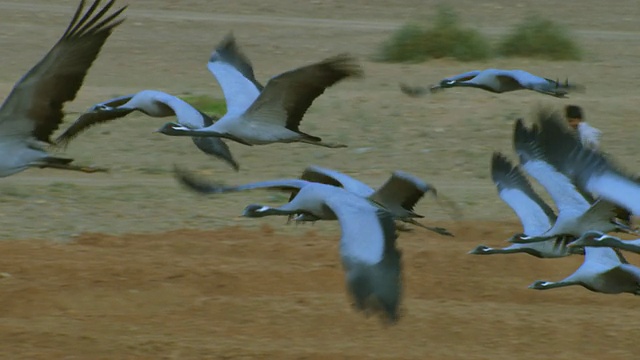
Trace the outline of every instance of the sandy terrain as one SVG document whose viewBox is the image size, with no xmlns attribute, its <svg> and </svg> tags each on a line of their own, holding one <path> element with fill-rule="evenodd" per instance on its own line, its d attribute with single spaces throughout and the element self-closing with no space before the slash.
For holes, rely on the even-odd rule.
<svg viewBox="0 0 640 360">
<path fill-rule="evenodd" d="M 607 296 L 576 287 L 538 293 L 525 287 L 536 279 L 560 280 L 580 264 L 580 257 L 544 261 L 525 255 L 474 257 L 465 253 L 479 243 L 497 246 L 520 227 L 507 206 L 500 201 L 488 174 L 491 152 L 499 150 L 513 157 L 510 135 L 514 118 L 529 115 L 537 103 L 559 107 L 572 102 L 585 107 L 588 122 L 604 131 L 603 147 L 630 169 L 640 170 L 637 116 L 637 85 L 640 78 L 640 8 L 635 1 L 583 1 L 578 8 L 574 2 L 536 1 L 452 1 L 464 21 L 496 38 L 532 10 L 570 26 L 587 53 L 582 62 L 552 62 L 524 59 L 496 59 L 478 64 L 442 60 L 419 64 L 381 64 L 370 61 L 377 45 L 406 20 L 428 21 L 436 1 L 260 1 L 212 1 L 132 0 L 126 21 L 108 41 L 75 101 L 67 105 L 69 122 L 95 102 L 144 89 L 223 96 L 205 66 L 214 45 L 232 29 L 262 82 L 279 73 L 347 50 L 361 59 L 367 78 L 344 81 L 316 100 L 300 128 L 329 141 L 349 143 L 348 149 L 326 149 L 300 144 L 253 147 L 229 144 L 242 169 L 239 173 L 197 151 L 189 140 L 151 133 L 167 120 L 136 115 L 88 130 L 63 152 L 80 162 L 112 168 L 109 174 L 80 174 L 34 169 L 2 180 L 0 187 L 0 289 L 0 357 L 10 359 L 204 359 L 363 359 L 513 359 L 542 358 L 637 359 L 637 299 L 629 295 Z M 405 261 L 404 318 L 390 329 L 351 310 L 346 295 L 337 251 L 339 232 L 335 221 L 303 226 L 286 226 L 283 219 L 252 220 L 238 217 L 248 203 L 281 204 L 287 197 L 265 191 L 204 198 L 183 190 L 171 176 L 174 163 L 227 183 L 297 176 L 308 163 L 332 167 L 378 186 L 392 170 L 401 169 L 417 174 L 438 187 L 441 199 L 425 198 L 415 210 L 428 215 L 428 223 L 449 227 L 457 238 L 441 238 L 419 230 L 399 238 Z M 3 51 L 0 96 L 4 99 L 17 79 L 42 57 L 63 31 L 78 1 L 74 0 L 0 2 L 0 46 Z M 549 77 L 567 78 L 586 85 L 588 91 L 563 100 L 527 92 L 498 95 L 467 89 L 455 89 L 420 100 L 399 93 L 398 81 L 424 85 L 461 71 L 490 67 L 521 68 Z M 629 261 L 640 265 L 640 257 L 629 255 Z"/>
</svg>

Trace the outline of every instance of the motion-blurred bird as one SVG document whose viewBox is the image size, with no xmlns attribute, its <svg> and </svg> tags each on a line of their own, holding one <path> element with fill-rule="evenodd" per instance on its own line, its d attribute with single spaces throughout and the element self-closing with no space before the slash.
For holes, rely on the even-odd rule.
<svg viewBox="0 0 640 360">
<path fill-rule="evenodd" d="M 433 92 L 447 88 L 458 87 L 472 87 L 495 93 L 501 93 L 519 90 L 530 90 L 556 97 L 565 97 L 571 91 L 583 91 L 585 87 L 575 84 L 570 84 L 567 79 L 563 84 L 558 80 L 554 80 L 537 76 L 523 70 L 484 69 L 486 70 L 474 70 L 443 79 L 439 84 L 428 88 L 420 87 L 413 87 L 403 84 L 400 87 L 403 92 L 410 96 L 418 96 L 423 95 L 429 92 Z"/>
<path fill-rule="evenodd" d="M 100 0 L 96 0 L 83 15 L 85 1 L 81 1 L 69 25 L 63 35 L 48 53 L 15 84 L 13 89 L 0 108 L 0 173 L 0 177 L 5 177 L 22 171 L 30 167 L 53 168 L 86 172 L 104 171 L 104 169 L 71 165 L 72 159 L 52 156 L 45 149 L 45 144 L 51 144 L 50 136 L 58 128 L 64 117 L 63 108 L 65 103 L 74 99 L 83 82 L 88 71 L 113 29 L 125 20 L 118 16 L 125 10 L 126 5 L 106 17 L 115 0 L 110 1 L 96 13 Z"/>
<path fill-rule="evenodd" d="M 178 123 L 186 127 L 196 129 L 207 127 L 214 123 L 215 119 L 195 108 L 184 100 L 164 92 L 153 90 L 143 90 L 137 93 L 118 97 L 94 105 L 70 125 L 56 140 L 56 144 L 60 146 L 66 146 L 68 142 L 91 126 L 124 117 L 135 111 L 139 111 L 151 117 L 161 117 L 176 116 Z M 194 143 L 202 152 L 216 157 L 226 162 L 238 171 L 240 167 L 233 157 L 226 143 L 220 138 L 212 138 L 192 137 Z"/>
<path fill-rule="evenodd" d="M 252 81 L 246 77 L 238 67 L 235 56 L 220 50 L 225 48 L 225 44 L 233 39 L 228 36 L 218 47 L 209 60 L 209 68 L 216 78 L 223 90 L 227 104 L 227 113 L 212 125 L 201 129 L 191 129 L 180 124 L 170 122 L 161 127 L 158 131 L 166 135 L 175 136 L 194 136 L 226 138 L 247 145 L 260 145 L 278 143 L 302 142 L 332 148 L 346 147 L 346 145 L 325 143 L 318 137 L 300 131 L 299 126 L 305 113 L 315 99 L 329 87 L 346 78 L 362 76 L 362 71 L 353 58 L 345 54 L 334 56 L 313 64 L 301 67 L 271 78 L 261 93 Z"/>
</svg>

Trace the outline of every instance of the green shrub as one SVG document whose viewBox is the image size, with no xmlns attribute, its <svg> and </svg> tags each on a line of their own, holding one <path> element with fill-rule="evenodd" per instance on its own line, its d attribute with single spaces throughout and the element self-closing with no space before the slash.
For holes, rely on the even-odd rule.
<svg viewBox="0 0 640 360">
<path fill-rule="evenodd" d="M 439 58 L 450 57 L 463 61 L 483 60 L 492 56 L 488 40 L 476 30 L 461 28 L 457 16 L 451 8 L 444 6 L 440 6 L 430 29 L 417 24 L 407 24 L 399 29 L 385 42 L 380 47 L 376 60 L 387 62 L 420 62 L 432 58 Z"/>
<path fill-rule="evenodd" d="M 208 115 L 214 115 L 221 116 L 226 113 L 226 104 L 224 99 L 220 99 L 214 98 L 210 96 L 204 95 L 184 95 L 180 97 L 181 99 Z"/>
<path fill-rule="evenodd" d="M 521 23 L 514 28 L 512 32 L 501 41 L 498 46 L 498 51 L 501 55 L 511 57 L 534 57 L 552 60 L 579 60 L 581 57 L 581 51 L 577 44 L 572 40 L 568 30 L 562 26 L 551 21 L 543 19 L 537 15 L 528 17 Z"/>
</svg>

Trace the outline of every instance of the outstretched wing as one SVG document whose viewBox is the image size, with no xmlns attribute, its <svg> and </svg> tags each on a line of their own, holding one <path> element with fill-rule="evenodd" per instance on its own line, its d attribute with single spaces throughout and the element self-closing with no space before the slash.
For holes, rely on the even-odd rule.
<svg viewBox="0 0 640 360">
<path fill-rule="evenodd" d="M 177 180 L 188 188 L 196 192 L 207 194 L 217 194 L 257 189 L 269 189 L 285 191 L 289 191 L 298 190 L 310 183 L 299 179 L 286 179 L 265 181 L 233 186 L 228 186 L 213 182 L 207 181 L 187 171 L 176 166 L 174 172 Z"/>
<path fill-rule="evenodd" d="M 574 181 L 577 186 L 584 191 L 595 194 L 604 199 L 628 209 L 635 215 L 640 215 L 640 182 L 637 176 L 630 175 L 621 170 L 619 166 L 615 165 L 611 159 L 603 153 L 597 150 L 584 147 L 576 137 L 564 129 L 557 118 L 551 117 L 545 117 L 541 116 L 540 123 L 544 131 L 541 137 L 545 144 L 543 148 L 545 158 L 563 173 Z"/>
<path fill-rule="evenodd" d="M 98 109 L 96 104 L 91 109 L 80 116 L 56 138 L 54 142 L 56 146 L 66 147 L 70 141 L 89 128 L 94 125 L 108 122 L 115 119 L 121 118 L 136 110 L 131 108 L 121 108 L 115 107 L 104 110 Z"/>
<path fill-rule="evenodd" d="M 351 56 L 344 54 L 326 59 L 320 62 L 283 73 L 271 79 L 257 99 L 246 112 L 243 117 L 249 120 L 259 119 L 259 120 L 284 126 L 292 131 L 299 132 L 299 125 L 305 113 L 315 99 L 323 93 L 325 89 L 348 77 L 361 76 L 363 72 Z"/>
<path fill-rule="evenodd" d="M 369 197 L 374 201 L 388 208 L 393 208 L 388 204 L 398 204 L 403 208 L 412 212 L 417 203 L 427 192 L 431 191 L 436 195 L 436 189 L 417 177 L 408 173 L 401 171 L 394 171 L 389 179 Z"/>
<path fill-rule="evenodd" d="M 314 165 L 311 165 L 306 168 L 300 178 L 307 181 L 323 183 L 326 184 L 344 188 L 346 190 L 362 197 L 367 197 L 374 191 L 370 186 L 350 176 L 340 172 L 330 169 Z"/>
<path fill-rule="evenodd" d="M 341 230 L 341 255 L 345 256 L 366 264 L 372 265 L 379 262 L 389 247 L 395 246 L 396 235 L 394 217 L 385 210 L 374 205 L 367 200 L 353 194 L 336 192 L 336 194 L 325 199 L 326 204 L 335 214 L 340 224 Z"/>
<path fill-rule="evenodd" d="M 491 173 L 493 182 L 496 184 L 500 198 L 508 205 L 509 205 L 520 219 L 523 226 L 524 233 L 531 236 L 542 234 L 552 226 L 556 219 L 554 212 L 534 190 L 529 182 L 517 166 L 512 165 L 506 157 L 500 153 L 494 153 L 492 157 Z"/>
<path fill-rule="evenodd" d="M 220 85 L 224 94 L 227 106 L 227 113 L 237 115 L 242 114 L 258 97 L 263 87 L 255 78 L 252 66 L 247 56 L 241 52 L 232 33 L 229 33 L 217 46 L 210 58 L 207 67 L 214 76 Z"/>
<path fill-rule="evenodd" d="M 61 38 L 37 65 L 30 69 L 15 86 L 0 109 L 0 131 L 3 135 L 32 136 L 43 142 L 51 142 L 49 137 L 58 127 L 64 118 L 63 108 L 65 103 L 74 99 L 83 82 L 88 70 L 99 53 L 106 40 L 116 26 L 123 22 L 124 18 L 116 19 L 125 10 L 126 6 L 103 18 L 112 6 L 115 0 L 110 1 L 93 16 L 101 0 L 96 0 L 81 18 L 84 5 L 84 0 L 80 3 L 67 29 Z"/>
<path fill-rule="evenodd" d="M 347 175 L 334 170 L 314 165 L 309 165 L 303 172 L 300 179 L 307 181 L 325 184 L 343 188 L 348 191 L 362 197 L 367 197 L 375 191 L 371 187 L 364 183 Z M 293 191 L 288 201 L 290 201 L 297 195 L 297 191 Z"/>
<path fill-rule="evenodd" d="M 514 127 L 513 141 L 515 149 L 519 156 L 521 165 L 527 172 L 531 176 L 543 186 L 554 201 L 560 214 L 564 212 L 582 214 L 591 206 L 589 202 L 578 190 L 572 181 L 555 166 L 544 153 L 544 149 L 547 145 L 543 138 L 543 136 L 534 130 L 530 130 L 525 127 L 521 119 L 518 119 Z"/>
<path fill-rule="evenodd" d="M 398 320 L 398 312 L 402 290 L 402 275 L 401 254 L 396 247 L 397 235 L 393 216 L 388 212 L 371 204 L 367 200 L 350 193 L 344 194 L 337 193 L 325 199 L 325 204 L 335 213 L 341 228 L 340 253 L 346 275 L 347 286 L 355 301 L 356 308 L 366 311 L 382 312 L 389 321 L 394 322 Z"/>
<path fill-rule="evenodd" d="M 213 137 L 192 137 L 192 140 L 198 149 L 207 154 L 215 157 L 219 159 L 224 161 L 231 166 L 232 166 L 235 171 L 239 171 L 239 166 L 238 162 L 234 159 L 228 146 L 221 138 Z"/>
</svg>

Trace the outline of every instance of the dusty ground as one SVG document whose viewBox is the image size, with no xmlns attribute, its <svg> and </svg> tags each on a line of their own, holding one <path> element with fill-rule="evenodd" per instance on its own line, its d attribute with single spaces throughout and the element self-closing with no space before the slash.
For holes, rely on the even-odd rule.
<svg viewBox="0 0 640 360">
<path fill-rule="evenodd" d="M 386 358 L 390 359 L 637 358 L 637 300 L 630 296 L 605 296 L 574 288 L 543 292 L 525 289 L 535 279 L 559 280 L 579 266 L 580 258 L 541 260 L 525 255 L 474 257 L 465 253 L 479 243 L 499 246 L 510 233 L 521 230 L 513 214 L 497 197 L 487 169 L 492 150 L 500 150 L 513 157 L 510 142 L 511 123 L 518 116 L 527 116 L 535 104 L 558 106 L 573 103 L 584 106 L 590 123 L 604 131 L 603 147 L 632 170 L 640 169 L 637 115 L 637 99 L 640 8 L 635 1 L 583 1 L 578 8 L 573 2 L 537 1 L 452 1 L 464 21 L 496 37 L 532 10 L 569 25 L 587 53 L 582 62 L 553 62 L 519 59 L 499 59 L 484 63 L 464 64 L 446 60 L 414 65 L 379 64 L 369 61 L 377 45 L 406 20 L 424 21 L 433 13 L 434 1 L 260 1 L 202 1 L 132 0 L 126 22 L 116 30 L 91 70 L 76 101 L 67 105 L 70 121 L 95 102 L 147 88 L 175 93 L 222 94 L 204 65 L 213 47 L 231 29 L 252 61 L 258 78 L 264 82 L 274 74 L 348 50 L 361 59 L 367 78 L 339 84 L 317 99 L 302 124 L 302 129 L 331 141 L 348 143 L 350 148 L 333 150 L 304 145 L 230 146 L 242 169 L 238 173 L 196 151 L 190 141 L 151 133 L 167 120 L 134 116 L 92 129 L 75 140 L 64 153 L 82 162 L 111 167 L 111 174 L 69 174 L 57 171 L 32 170 L 2 180 L 0 187 L 1 288 L 0 313 L 0 353 L 3 358 L 148 358 L 278 358 L 293 359 Z M 283 196 L 257 192 L 202 199 L 178 187 L 170 172 L 175 163 L 228 183 L 297 176 L 308 163 L 340 169 L 373 185 L 380 184 L 394 168 L 412 172 L 435 184 L 443 199 L 425 199 L 416 210 L 457 233 L 455 239 L 442 239 L 420 231 L 399 238 L 405 258 L 406 295 L 402 322 L 389 329 L 352 311 L 345 294 L 337 252 L 338 229 L 334 222 L 301 227 L 286 226 L 280 219 L 259 221 L 237 217 L 245 205 L 252 202 L 281 203 Z M 4 98 L 20 75 L 29 69 L 60 36 L 77 4 L 76 0 L 0 2 L 0 46 L 3 50 L 0 98 Z M 452 90 L 417 101 L 398 92 L 397 82 L 430 83 L 463 70 L 488 67 L 523 68 L 548 77 L 567 77 L 587 86 L 587 92 L 565 100 L 526 92 L 498 95 L 466 89 Z M 463 211 L 454 223 L 450 203 Z"/>
</svg>

